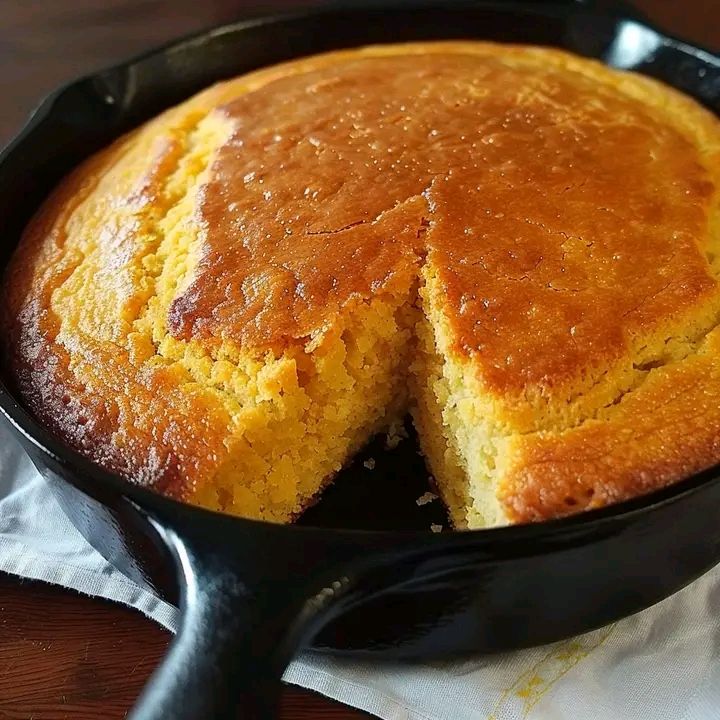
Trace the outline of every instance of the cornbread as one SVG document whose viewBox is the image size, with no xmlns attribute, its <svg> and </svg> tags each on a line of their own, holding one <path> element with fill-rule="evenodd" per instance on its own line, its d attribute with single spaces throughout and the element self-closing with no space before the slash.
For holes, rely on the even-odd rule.
<svg viewBox="0 0 720 720">
<path fill-rule="evenodd" d="M 657 82 L 555 50 L 474 42 L 439 42 L 362 48 L 298 60 L 217 84 L 128 134 L 72 172 L 49 197 L 27 229 L 3 282 L 3 328 L 7 359 L 26 404 L 58 435 L 100 465 L 175 498 L 247 517 L 288 522 L 302 511 L 370 436 L 411 412 L 427 462 L 456 528 L 543 520 L 605 505 L 662 487 L 720 461 L 720 122 L 689 99 Z"/>
</svg>

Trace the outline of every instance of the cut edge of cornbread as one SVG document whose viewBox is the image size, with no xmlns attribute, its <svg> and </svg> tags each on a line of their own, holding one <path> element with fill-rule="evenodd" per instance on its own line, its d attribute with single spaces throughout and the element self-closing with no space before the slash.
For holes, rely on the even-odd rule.
<svg viewBox="0 0 720 720">
<path fill-rule="evenodd" d="M 189 501 L 228 512 L 279 522 L 292 520 L 303 511 L 371 436 L 384 430 L 401 417 L 407 406 L 406 372 L 410 362 L 411 334 L 417 312 L 413 302 L 408 302 L 409 291 L 376 297 L 371 302 L 360 302 L 339 321 L 307 346 L 288 350 L 278 362 L 277 371 L 269 373 L 258 401 L 241 408 L 234 417 L 235 432 L 226 440 L 227 455 L 215 473 L 196 489 Z"/>
<path fill-rule="evenodd" d="M 416 326 L 417 352 L 411 368 L 411 413 L 418 431 L 421 447 L 454 526 L 460 530 L 506 524 L 506 519 L 496 495 L 495 460 L 502 437 L 487 410 L 471 364 L 458 359 L 451 349 L 451 337 L 444 318 L 434 299 L 441 291 L 437 286 L 430 263 L 423 268 L 424 281 L 419 290 L 419 300 L 423 313 Z"/>
</svg>

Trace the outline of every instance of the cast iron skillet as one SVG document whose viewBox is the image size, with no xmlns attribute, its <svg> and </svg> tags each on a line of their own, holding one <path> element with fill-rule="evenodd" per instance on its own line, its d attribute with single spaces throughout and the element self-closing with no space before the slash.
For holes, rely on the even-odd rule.
<svg viewBox="0 0 720 720">
<path fill-rule="evenodd" d="M 130 556 L 121 568 L 135 580 L 150 583 L 170 601 L 182 603 L 182 629 L 133 713 L 135 720 L 271 717 L 275 711 L 281 673 L 301 645 L 319 651 L 364 654 L 376 659 L 427 659 L 493 652 L 554 641 L 597 627 L 649 606 L 684 586 L 720 560 L 720 466 L 650 496 L 564 520 L 484 531 L 434 534 L 428 531 L 431 522 L 445 522 L 437 502 L 419 509 L 414 501 L 424 490 L 425 472 L 411 439 L 391 454 L 371 446 L 378 466 L 371 473 L 357 461 L 298 526 L 280 526 L 234 518 L 183 505 L 137 487 L 91 464 L 45 431 L 19 403 L 7 379 L 0 386 L 0 408 L 80 531 L 111 560 Z M 127 129 L 216 80 L 299 55 L 373 42 L 444 38 L 478 38 L 555 45 L 664 79 L 720 113 L 720 58 L 657 32 L 626 8 L 566 2 L 482 2 L 334 8 L 228 25 L 171 45 L 126 64 L 83 78 L 50 96 L 0 158 L 0 224 L 5 262 L 38 202 L 71 166 Z"/>
</svg>

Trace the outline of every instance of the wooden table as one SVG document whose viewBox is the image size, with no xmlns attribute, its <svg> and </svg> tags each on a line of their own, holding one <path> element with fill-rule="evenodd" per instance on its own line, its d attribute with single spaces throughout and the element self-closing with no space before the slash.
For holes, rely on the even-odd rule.
<svg viewBox="0 0 720 720">
<path fill-rule="evenodd" d="M 134 611 L 38 583 L 23 582 L 0 573 L 0 720 L 122 719 L 166 649 L 170 635 Z M 226 0 L 68 0 L 1 0 L 0 43 L 0 144 L 9 138 L 41 95 L 69 78 L 127 57 L 172 37 L 236 18 L 239 6 L 244 10 L 264 3 Z M 712 48 L 720 48 L 720 0 L 635 0 L 659 25 Z M 369 717 L 306 691 L 288 687 L 283 698 L 282 717 L 287 720 L 305 718 L 348 720 Z M 276 1 L 271 6 L 282 7 L 300 3 Z"/>
</svg>

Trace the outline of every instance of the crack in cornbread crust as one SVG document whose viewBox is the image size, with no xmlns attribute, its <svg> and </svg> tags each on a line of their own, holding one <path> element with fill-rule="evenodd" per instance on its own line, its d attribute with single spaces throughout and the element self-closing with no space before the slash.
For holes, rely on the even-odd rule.
<svg viewBox="0 0 720 720">
<path fill-rule="evenodd" d="M 463 453 L 473 466 L 467 476 L 478 492 L 462 495 L 472 510 L 466 515 L 458 503 L 453 515 L 459 525 L 548 517 L 652 488 L 683 475 L 685 466 L 665 467 L 654 482 L 647 456 L 614 487 L 611 472 L 582 480 L 572 469 L 561 482 L 559 468 L 571 468 L 573 462 L 555 459 L 551 493 L 543 488 L 539 463 L 524 465 L 541 447 L 570 446 L 575 432 L 589 433 L 594 415 L 604 428 L 634 394 L 642 395 L 663 364 L 682 364 L 716 321 L 718 305 L 714 272 L 679 278 L 671 256 L 665 263 L 674 276 L 663 287 L 667 307 L 676 303 L 682 311 L 660 324 L 648 309 L 653 298 L 650 294 L 625 313 L 647 314 L 651 323 L 612 354 L 578 378 L 528 378 L 513 388 L 482 372 L 479 354 L 443 316 L 440 300 L 447 295 L 447 278 L 438 277 L 432 267 L 444 267 L 432 245 L 440 223 L 433 210 L 432 182 L 415 188 L 406 222 L 395 227 L 412 245 L 405 277 L 376 303 L 358 298 L 337 306 L 319 331 L 285 339 L 283 346 L 241 350 L 231 337 L 168 329 L 169 309 L 196 279 L 203 252 L 199 217 L 190 211 L 202 190 L 210 154 L 201 148 L 222 144 L 233 128 L 209 110 L 269 83 L 358 57 L 437 53 L 500 55 L 507 64 L 531 69 L 543 64 L 581 74 L 653 108 L 689 139 L 688 156 L 707 167 L 711 179 L 693 190 L 707 205 L 710 191 L 718 187 L 718 135 L 716 122 L 689 100 L 653 82 L 609 72 L 603 66 L 553 51 L 456 42 L 341 52 L 273 68 L 212 88 L 116 145 L 139 156 L 155 157 L 159 170 L 155 190 L 122 182 L 117 173 L 108 183 L 119 182 L 116 198 L 168 195 L 163 218 L 151 216 L 159 231 L 145 248 L 141 273 L 127 281 L 122 276 L 126 263 L 109 263 L 108 288 L 118 288 L 109 303 L 121 309 L 117 322 L 96 315 L 93 306 L 73 310 L 73 295 L 83 286 L 76 271 L 87 258 L 74 247 L 52 260 L 40 258 L 39 270 L 52 273 L 39 293 L 17 259 L 11 279 L 10 325 L 22 336 L 13 343 L 21 385 L 36 411 L 93 458 L 136 479 L 202 504 L 270 519 L 287 519 L 319 488 L 317 478 L 302 490 L 302 501 L 290 503 L 291 483 L 283 482 L 292 467 L 264 464 L 292 416 L 321 406 L 309 398 L 322 395 L 314 383 L 327 375 L 327 365 L 347 366 L 346 356 L 360 340 L 366 319 L 375 317 L 396 330 L 380 339 L 382 357 L 395 357 L 392 366 L 377 368 L 376 375 L 395 379 L 363 424 L 353 419 L 354 430 L 321 473 L 326 479 L 366 437 L 389 421 L 381 406 L 390 404 L 392 416 L 407 405 L 404 371 L 417 317 L 402 310 L 414 301 L 417 271 L 426 246 L 431 249 L 422 274 L 428 281 L 423 303 L 436 343 L 455 382 L 455 394 L 440 414 L 446 442 L 453 415 L 467 437 L 481 425 L 488 434 L 481 453 L 466 437 Z M 572 249 L 584 239 L 549 221 L 517 216 L 536 233 L 557 235 Z M 367 233 L 371 221 L 347 218 L 333 227 L 318 224 L 309 234 Z M 28 231 L 20 257 L 33 258 L 33 242 L 46 250 L 48 227 Z M 176 123 L 178 147 L 152 151 L 154 136 Z M 333 391 L 349 393 L 367 367 L 360 358 Z M 711 423 L 707 442 L 697 448 L 697 463 L 706 466 L 718 458 Z M 251 478 L 236 497 L 218 497 L 213 486 L 229 486 L 233 478 Z M 487 518 L 474 505 L 488 503 L 487 488 L 500 487 L 500 499 Z M 528 271 L 504 279 L 522 287 L 542 264 L 529 257 Z M 96 170 L 98 177 L 122 163 L 116 153 Z M 443 473 L 426 443 L 426 453 L 442 487 Z M 718 254 L 692 237 L 682 239 L 686 248 L 694 242 L 703 253 Z M 62 326 L 75 312 L 74 331 L 63 335 Z M 191 137 L 204 131 L 209 133 L 193 152 Z M 447 498 L 460 479 L 456 472 L 443 491 Z M 650 480 L 635 482 L 633 473 L 649 473 Z M 196 163 L 188 172 L 176 172 L 183 162 Z M 346 328 L 338 317 L 339 307 L 348 315 Z M 258 429 L 258 408 L 264 407 L 261 433 Z M 562 284 L 551 292 L 574 292 Z M 77 188 L 91 181 L 81 173 Z M 28 278 L 33 289 L 18 290 Z M 74 197 L 70 179 L 65 198 Z M 272 496 L 268 507 L 259 499 Z"/>
</svg>

